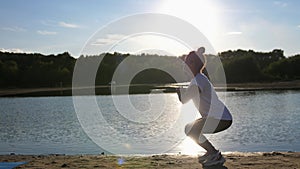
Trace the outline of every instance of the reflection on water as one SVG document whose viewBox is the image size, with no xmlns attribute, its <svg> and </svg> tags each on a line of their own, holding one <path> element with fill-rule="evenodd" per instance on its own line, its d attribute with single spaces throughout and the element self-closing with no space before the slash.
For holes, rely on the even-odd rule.
<svg viewBox="0 0 300 169">
<path fill-rule="evenodd" d="M 55 153 L 78 154 L 86 153 L 91 154 L 100 153 L 105 150 L 98 147 L 85 133 L 81 128 L 79 123 L 73 106 L 72 97 L 36 97 L 34 98 L 0 98 L 0 154 L 13 152 L 26 154 Z M 298 106 L 300 99 L 300 91 L 252 91 L 250 92 L 219 92 L 218 94 L 228 107 L 232 113 L 234 120 L 233 124 L 227 131 L 207 136 L 221 151 L 300 151 L 300 132 L 299 128 L 300 122 L 300 106 Z M 123 114 L 115 109 L 114 105 L 108 102 L 107 96 L 97 96 L 97 101 L 99 102 L 106 118 L 121 132 L 134 138 L 143 135 L 149 138 L 167 130 L 175 121 L 180 120 L 178 114 L 184 107 L 175 99 L 174 94 L 165 94 L 169 101 L 165 106 L 163 113 L 153 109 L 154 114 L 151 114 L 152 110 L 148 95 L 131 95 L 131 100 L 134 107 L 142 112 L 148 111 L 148 114 L 139 114 L 139 117 L 134 117 L 133 114 Z M 187 138 L 180 144 L 168 152 L 175 153 L 190 154 L 203 153 L 203 150 L 196 145 L 191 139 Z M 195 118 L 196 109 L 191 109 L 189 107 L 182 118 L 190 117 Z M 173 138 L 160 137 L 161 142 L 172 142 L 172 139 L 178 138 L 175 134 Z M 183 134 L 183 123 L 178 129 L 178 135 Z M 136 123 L 136 125 L 131 124 L 136 120 L 146 120 L 145 123 Z M 155 98 L 156 104 L 161 102 L 157 94 Z M 122 120 L 126 116 L 131 118 L 131 121 Z M 146 124 L 151 121 L 151 126 Z M 127 108 L 123 105 L 122 110 Z M 142 118 L 147 116 L 147 120 Z"/>
</svg>

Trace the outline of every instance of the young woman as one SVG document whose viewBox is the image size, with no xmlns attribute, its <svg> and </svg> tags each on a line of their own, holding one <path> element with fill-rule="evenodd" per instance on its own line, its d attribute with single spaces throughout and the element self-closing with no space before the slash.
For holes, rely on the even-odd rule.
<svg viewBox="0 0 300 169">
<path fill-rule="evenodd" d="M 210 134 L 219 132 L 225 130 L 231 126 L 232 122 L 232 117 L 229 111 L 222 101 L 221 102 L 216 93 L 212 85 L 207 76 L 202 73 L 206 63 L 204 53 L 206 48 L 202 47 L 197 50 L 197 52 L 193 51 L 188 54 L 185 59 L 185 69 L 189 69 L 193 75 L 189 86 L 186 90 L 181 89 L 177 91 L 179 99 L 183 104 L 187 102 L 192 99 L 195 105 L 202 117 L 190 123 L 185 126 L 185 131 L 186 135 L 190 137 L 199 145 L 207 151 L 205 155 L 198 157 L 199 162 L 205 166 L 222 165 L 225 161 L 225 160 L 220 151 L 217 150 L 207 139 L 203 134 Z"/>
</svg>

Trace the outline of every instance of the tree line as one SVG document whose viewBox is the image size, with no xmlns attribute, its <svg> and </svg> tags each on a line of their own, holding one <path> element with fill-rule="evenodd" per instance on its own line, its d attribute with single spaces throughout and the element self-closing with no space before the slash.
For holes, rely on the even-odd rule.
<svg viewBox="0 0 300 169">
<path fill-rule="evenodd" d="M 245 51 L 245 50 L 228 51 L 224 52 L 218 54 L 222 61 L 225 70 L 226 76 L 226 80 L 230 83 L 258 82 L 283 81 L 300 80 L 300 55 L 298 54 L 294 56 L 288 57 L 284 57 L 284 51 L 280 49 L 275 49 L 270 52 L 256 52 L 252 50 Z"/>
<path fill-rule="evenodd" d="M 93 64 L 99 64 L 95 80 L 95 85 L 107 85 L 111 83 L 114 74 L 121 73 L 122 77 L 126 78 L 128 72 L 135 68 L 148 68 L 138 72 L 131 81 L 132 84 L 158 84 L 173 83 L 177 81 L 187 81 L 187 77 L 182 70 L 181 57 L 163 56 L 148 54 L 142 54 L 136 55 L 116 53 L 108 53 L 92 56 L 80 56 L 77 60 L 67 52 L 56 55 L 44 55 L 36 53 L 32 54 L 0 52 L 0 88 L 50 87 L 72 86 L 72 81 L 73 71 L 76 64 L 81 64 L 83 71 L 86 70 Z M 217 53 L 222 65 L 217 65 L 216 70 L 223 68 L 225 72 L 227 83 L 269 82 L 299 80 L 300 78 L 300 54 L 289 57 L 284 57 L 284 51 L 280 49 L 275 49 L 270 52 L 256 52 L 252 50 L 239 50 Z M 208 55 L 208 65 L 211 60 L 218 57 L 212 55 Z M 213 74 L 209 74 L 210 78 L 217 80 L 218 76 Z M 171 70 L 172 75 L 167 72 L 162 70 Z M 177 80 L 172 76 L 176 73 Z"/>
<path fill-rule="evenodd" d="M 2 88 L 17 87 L 57 87 L 61 85 L 61 84 L 70 85 L 72 80 L 72 74 L 74 66 L 76 59 L 70 56 L 70 54 L 66 52 L 61 54 L 55 55 L 50 55 L 46 56 L 41 54 L 32 54 L 16 53 L 0 52 L 0 85 Z"/>
</svg>

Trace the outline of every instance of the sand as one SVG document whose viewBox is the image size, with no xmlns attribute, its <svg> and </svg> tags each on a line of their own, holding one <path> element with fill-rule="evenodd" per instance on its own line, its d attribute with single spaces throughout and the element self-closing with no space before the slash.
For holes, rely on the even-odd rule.
<svg viewBox="0 0 300 169">
<path fill-rule="evenodd" d="M 29 162 L 16 168 L 54 168 L 52 169 L 61 168 L 105 168 L 109 169 L 122 168 L 134 168 L 138 169 L 147 168 L 153 169 L 155 168 L 159 169 L 163 168 L 170 169 L 203 169 L 202 165 L 197 162 L 197 156 L 179 155 L 163 155 L 141 156 L 128 156 L 106 155 L 0 155 L 0 162 L 26 161 Z M 273 169 L 277 168 L 292 169 L 300 169 L 300 152 L 281 152 L 259 153 L 242 153 L 236 152 L 234 153 L 229 153 L 224 155 L 227 161 L 223 166 L 204 167 L 204 169 L 246 169 Z"/>
</svg>

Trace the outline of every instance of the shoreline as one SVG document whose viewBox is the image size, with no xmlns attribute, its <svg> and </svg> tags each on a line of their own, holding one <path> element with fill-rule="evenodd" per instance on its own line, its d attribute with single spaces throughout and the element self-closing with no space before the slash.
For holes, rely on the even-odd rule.
<svg viewBox="0 0 300 169">
<path fill-rule="evenodd" d="M 297 81 L 289 81 L 279 82 L 261 83 L 248 83 L 242 84 L 244 83 L 239 83 L 227 84 L 227 91 L 231 91 L 229 90 L 232 89 L 232 91 L 238 91 L 261 90 L 299 90 L 300 88 L 300 80 L 295 80 Z"/>
<path fill-rule="evenodd" d="M 221 169 L 231 168 L 238 169 L 246 168 L 253 169 L 262 169 L 267 168 L 271 169 L 280 168 L 300 168 L 300 152 L 255 152 L 251 153 L 239 152 L 233 152 L 229 153 L 224 153 L 224 155 L 226 162 L 223 166 L 207 167 L 202 167 L 202 165 L 197 162 L 197 156 L 193 155 L 167 155 L 165 154 L 144 156 L 142 155 L 122 156 L 116 155 L 57 155 L 56 154 L 50 155 L 0 155 L 0 162 L 26 162 L 28 163 L 18 166 L 17 168 L 91 168 L 147 168 L 186 169 L 195 168 L 202 169 L 200 168 Z"/>
<path fill-rule="evenodd" d="M 237 83 L 227 84 L 227 86 L 220 86 L 216 85 L 216 91 L 250 91 L 273 90 L 300 90 L 300 79 L 295 81 L 280 82 L 262 83 Z M 18 88 L 4 89 L 0 89 L 0 97 L 15 97 L 22 96 L 20 97 L 35 96 L 72 96 L 72 92 L 73 88 L 71 87 L 46 87 L 44 88 Z M 135 84 L 130 86 L 132 89 L 131 94 L 144 94 L 152 92 L 156 90 L 160 92 L 168 93 L 172 93 L 176 91 L 176 87 L 177 88 L 181 86 L 177 84 L 168 84 L 164 85 L 158 84 Z M 95 91 L 96 95 L 110 95 L 110 85 L 100 85 L 95 87 Z M 78 92 L 83 94 L 81 95 L 87 95 L 84 93 L 88 93 L 94 88 L 88 87 L 75 88 Z M 129 86 L 123 85 L 119 85 L 115 87 L 122 89 L 125 89 Z M 124 91 L 124 93 L 128 93 L 128 91 Z"/>
</svg>

